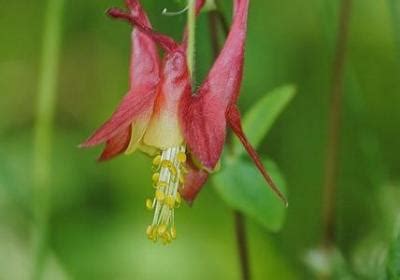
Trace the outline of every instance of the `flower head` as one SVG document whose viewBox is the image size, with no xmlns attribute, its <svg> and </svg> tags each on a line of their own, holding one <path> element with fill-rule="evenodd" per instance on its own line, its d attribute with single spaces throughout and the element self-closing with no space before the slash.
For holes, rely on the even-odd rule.
<svg viewBox="0 0 400 280">
<path fill-rule="evenodd" d="M 108 11 L 109 16 L 129 21 L 135 28 L 132 33 L 132 49 L 130 89 L 110 119 L 97 130 L 82 146 L 89 147 L 102 143 L 106 144 L 100 160 L 106 160 L 122 153 L 129 153 L 138 149 L 153 156 L 153 185 L 155 189 L 155 197 L 146 201 L 147 208 L 154 211 L 153 223 L 147 228 L 147 236 L 154 241 L 161 239 L 167 244 L 177 236 L 174 221 L 174 209 L 180 205 L 182 196 L 187 202 L 192 202 L 207 180 L 210 173 L 214 171 L 221 156 L 226 136 L 226 126 L 230 127 L 240 140 L 271 188 L 287 203 L 283 195 L 274 184 L 242 130 L 239 110 L 236 105 L 242 79 L 248 8 L 249 0 L 234 0 L 234 14 L 230 33 L 221 52 L 199 90 L 192 92 L 191 79 L 186 58 L 186 34 L 181 45 L 169 37 L 156 32 L 151 27 L 149 20 L 137 0 L 126 0 L 128 12 L 113 8 Z M 161 47 L 165 54 L 161 64 L 158 55 L 156 45 Z M 197 0 L 196 5 L 197 13 L 203 7 L 205 0 Z"/>
</svg>

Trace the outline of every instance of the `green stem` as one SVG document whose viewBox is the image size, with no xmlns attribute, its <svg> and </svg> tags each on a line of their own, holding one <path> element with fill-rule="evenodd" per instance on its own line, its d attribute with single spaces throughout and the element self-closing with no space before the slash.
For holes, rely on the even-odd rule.
<svg viewBox="0 0 400 280">
<path fill-rule="evenodd" d="M 247 237 L 246 232 L 245 217 L 238 211 L 234 210 L 235 227 L 235 231 L 237 246 L 241 270 L 241 279 L 244 280 L 249 280 L 251 279 L 250 270 L 249 253 L 248 255 Z"/>
<path fill-rule="evenodd" d="M 188 6 L 189 4 L 188 13 L 188 17 L 187 21 L 188 27 L 188 41 L 187 56 L 188 66 L 190 73 L 192 77 L 193 83 L 195 83 L 194 78 L 195 56 L 195 48 L 196 26 L 196 1 L 194 0 L 188 0 Z"/>
<path fill-rule="evenodd" d="M 41 279 L 45 263 L 47 247 L 46 245 L 50 203 L 50 186 L 51 174 L 50 165 L 52 138 L 52 132 L 54 116 L 56 92 L 58 73 L 59 54 L 61 37 L 61 23 L 64 4 L 64 0 L 48 0 L 47 4 L 43 35 L 41 61 L 39 75 L 39 80 L 37 92 L 38 96 L 36 118 L 34 132 L 33 181 L 33 208 L 35 220 L 33 231 L 33 264 L 32 279 Z"/>
<path fill-rule="evenodd" d="M 338 20 L 338 29 L 334 59 L 332 66 L 332 73 L 330 95 L 330 105 L 328 121 L 328 140 L 326 148 L 325 174 L 323 190 L 323 217 L 322 224 L 323 228 L 322 245 L 327 254 L 331 254 L 332 248 L 334 247 L 336 239 L 336 230 L 335 226 L 336 222 L 336 206 L 337 184 L 337 178 L 339 167 L 340 137 L 342 108 L 342 102 L 344 91 L 345 66 L 351 16 L 352 0 L 341 0 L 340 14 Z M 321 275 L 319 279 L 332 279 L 332 275 Z"/>
</svg>

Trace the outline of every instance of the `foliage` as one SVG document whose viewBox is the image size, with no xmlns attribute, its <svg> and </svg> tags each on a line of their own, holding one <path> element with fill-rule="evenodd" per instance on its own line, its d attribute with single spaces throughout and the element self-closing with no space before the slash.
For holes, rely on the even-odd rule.
<svg viewBox="0 0 400 280">
<path fill-rule="evenodd" d="M 285 211 L 281 201 L 269 190 L 266 183 L 254 165 L 244 158 L 242 154 L 243 150 L 242 145 L 235 141 L 232 155 L 227 151 L 223 160 L 223 165 L 222 170 L 215 175 L 213 179 L 214 184 L 221 197 L 232 207 L 243 212 L 266 228 L 271 231 L 278 231 L 282 226 L 284 221 Z M 293 86 L 283 86 L 267 94 L 262 98 L 246 113 L 243 123 L 243 128 L 250 142 L 256 147 L 260 144 L 261 140 L 265 137 L 274 122 L 290 100 L 294 97 L 295 90 Z M 286 183 L 281 173 L 275 163 L 270 160 L 263 160 L 268 171 L 279 187 L 285 192 L 286 188 Z"/>
</svg>

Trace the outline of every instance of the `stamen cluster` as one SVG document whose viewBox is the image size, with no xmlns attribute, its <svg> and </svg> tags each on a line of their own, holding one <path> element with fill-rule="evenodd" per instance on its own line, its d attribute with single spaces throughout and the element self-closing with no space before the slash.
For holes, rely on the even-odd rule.
<svg viewBox="0 0 400 280">
<path fill-rule="evenodd" d="M 153 174 L 152 179 L 155 190 L 155 195 L 153 199 L 146 199 L 146 205 L 147 209 L 154 210 L 154 215 L 152 224 L 147 227 L 146 233 L 149 239 L 155 242 L 161 239 L 166 245 L 176 238 L 176 229 L 174 223 L 174 209 L 179 207 L 181 203 L 181 197 L 178 191 L 184 182 L 184 176 L 186 172 L 184 165 L 186 161 L 185 147 L 183 146 L 164 149 L 162 152 L 153 159 Z"/>
</svg>

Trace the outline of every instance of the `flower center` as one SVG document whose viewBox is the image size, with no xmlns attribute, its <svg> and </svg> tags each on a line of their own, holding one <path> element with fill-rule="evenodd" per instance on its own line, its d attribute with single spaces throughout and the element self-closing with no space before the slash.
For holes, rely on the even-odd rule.
<svg viewBox="0 0 400 280">
<path fill-rule="evenodd" d="M 156 156 L 153 161 L 153 166 L 154 172 L 152 178 L 155 191 L 155 198 L 146 200 L 146 207 L 150 210 L 154 210 L 154 215 L 152 224 L 147 227 L 146 233 L 149 239 L 155 242 L 160 239 L 162 240 L 164 244 L 167 244 L 176 238 L 176 229 L 174 223 L 174 209 L 180 207 L 181 199 L 178 189 L 182 185 L 185 172 L 184 164 L 186 161 L 185 147 L 183 146 L 164 149 L 161 154 Z"/>
</svg>

